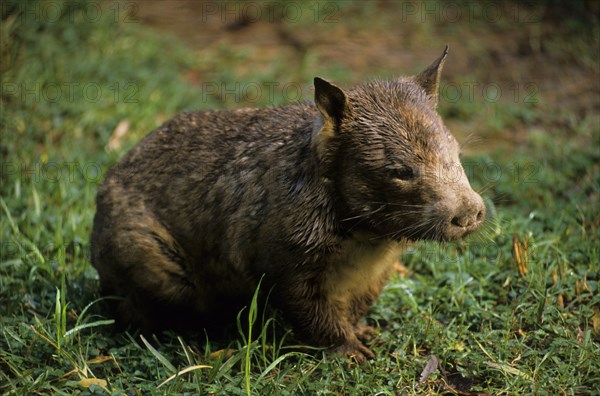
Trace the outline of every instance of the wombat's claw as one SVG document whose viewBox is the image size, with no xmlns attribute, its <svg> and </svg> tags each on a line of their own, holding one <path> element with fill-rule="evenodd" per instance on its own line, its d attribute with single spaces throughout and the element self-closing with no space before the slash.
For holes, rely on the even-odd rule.
<svg viewBox="0 0 600 396">
<path fill-rule="evenodd" d="M 360 323 L 355 326 L 355 334 L 358 339 L 363 342 L 368 342 L 370 341 L 377 336 L 377 332 L 373 327 L 363 324 Z"/>
<path fill-rule="evenodd" d="M 363 363 L 367 360 L 374 359 L 375 355 L 370 349 L 363 345 L 360 341 L 356 340 L 356 342 L 354 343 L 349 342 L 338 347 L 334 349 L 334 352 L 339 354 L 359 364 Z"/>
</svg>

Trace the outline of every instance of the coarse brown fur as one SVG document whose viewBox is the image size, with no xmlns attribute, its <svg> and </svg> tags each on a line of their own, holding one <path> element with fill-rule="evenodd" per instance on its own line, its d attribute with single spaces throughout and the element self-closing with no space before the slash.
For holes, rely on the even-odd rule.
<svg viewBox="0 0 600 396">
<path fill-rule="evenodd" d="M 197 326 L 203 326 L 202 319 L 233 313 L 247 303 L 262 275 L 264 287 L 272 290 L 270 302 L 280 309 L 306 343 L 328 347 L 361 361 L 374 355 L 362 342 L 373 332 L 359 322 L 380 292 L 405 242 L 420 239 L 451 240 L 475 230 L 483 221 L 485 210 L 481 197 L 471 189 L 459 161 L 459 147 L 436 112 L 438 83 L 446 52 L 419 76 L 367 83 L 346 91 L 316 77 L 315 82 L 315 102 L 265 109 L 244 109 L 229 111 L 200 111 L 180 114 L 151 133 L 107 173 L 105 183 L 99 188 L 92 237 L 92 260 L 99 273 L 104 292 L 125 298 L 117 305 L 120 317 L 144 329 L 162 329 L 197 320 Z"/>
</svg>

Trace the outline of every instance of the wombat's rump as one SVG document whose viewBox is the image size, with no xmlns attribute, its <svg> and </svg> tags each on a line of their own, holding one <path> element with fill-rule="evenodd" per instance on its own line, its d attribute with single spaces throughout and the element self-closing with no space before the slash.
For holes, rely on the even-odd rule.
<svg viewBox="0 0 600 396">
<path fill-rule="evenodd" d="M 358 360 L 374 356 L 362 342 L 372 331 L 358 322 L 380 292 L 404 242 L 421 239 L 450 240 L 474 231 L 483 221 L 485 210 L 481 197 L 472 190 L 460 164 L 458 145 L 436 112 L 438 83 L 446 51 L 420 75 L 367 83 L 345 91 L 321 79 L 315 78 L 315 103 L 295 104 L 276 108 L 182 113 L 152 132 L 110 170 L 98 192 L 92 237 L 92 261 L 99 273 L 104 293 L 124 297 L 118 308 L 121 317 L 145 329 L 159 329 L 227 312 L 234 314 L 246 304 L 263 274 L 263 289 L 273 289 L 269 301 L 283 312 L 300 336 L 313 345 L 327 346 Z"/>
</svg>

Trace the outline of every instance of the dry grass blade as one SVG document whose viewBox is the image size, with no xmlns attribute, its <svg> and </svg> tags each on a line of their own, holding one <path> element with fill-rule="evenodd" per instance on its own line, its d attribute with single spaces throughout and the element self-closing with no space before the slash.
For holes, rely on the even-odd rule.
<svg viewBox="0 0 600 396">
<path fill-rule="evenodd" d="M 528 250 L 527 237 L 524 238 L 523 242 L 520 241 L 518 235 L 515 234 L 513 237 L 513 253 L 515 260 L 517 264 L 519 275 L 523 278 L 528 272 Z"/>
<path fill-rule="evenodd" d="M 484 364 L 488 366 L 499 370 L 505 373 L 506 373 L 518 376 L 529 380 L 533 379 L 527 374 L 509 365 L 500 363 L 490 362 L 484 362 Z"/>
<path fill-rule="evenodd" d="M 158 389 L 174 379 L 184 374 L 195 370 L 204 369 L 212 369 L 212 366 L 206 365 L 195 365 L 186 368 L 174 374 L 157 386 Z"/>
<path fill-rule="evenodd" d="M 106 380 L 97 378 L 86 378 L 79 381 L 78 382 L 79 385 L 87 389 L 88 388 L 93 385 L 96 385 L 100 387 L 104 390 L 108 392 L 107 386 L 108 384 Z"/>
<path fill-rule="evenodd" d="M 209 356 L 210 359 L 229 359 L 236 351 L 235 349 L 227 348 L 226 349 L 222 349 L 212 352 Z"/>
</svg>

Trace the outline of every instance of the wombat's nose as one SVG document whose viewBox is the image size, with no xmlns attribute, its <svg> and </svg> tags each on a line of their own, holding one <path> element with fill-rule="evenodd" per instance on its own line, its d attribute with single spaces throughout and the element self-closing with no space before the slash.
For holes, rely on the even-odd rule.
<svg viewBox="0 0 600 396">
<path fill-rule="evenodd" d="M 481 221 L 483 215 L 483 211 L 478 211 L 475 215 L 471 214 L 456 216 L 451 220 L 451 223 L 456 226 L 466 228 L 470 227 Z"/>
<path fill-rule="evenodd" d="M 477 227 L 482 223 L 485 216 L 485 206 L 481 197 L 477 194 L 477 198 L 473 199 L 470 203 L 464 207 L 462 211 L 453 217 L 451 221 L 451 224 L 458 227 L 469 229 L 473 229 Z"/>
</svg>

